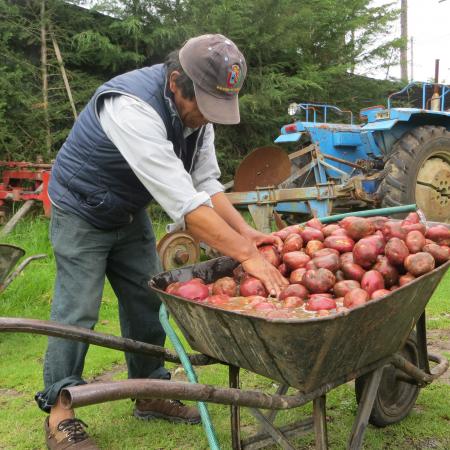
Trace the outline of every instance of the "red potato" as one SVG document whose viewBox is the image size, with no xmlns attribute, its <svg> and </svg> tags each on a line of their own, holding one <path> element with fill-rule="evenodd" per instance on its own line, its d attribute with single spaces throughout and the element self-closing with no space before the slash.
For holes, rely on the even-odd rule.
<svg viewBox="0 0 450 450">
<path fill-rule="evenodd" d="M 366 271 L 359 265 L 354 263 L 344 263 L 341 267 L 342 270 L 346 279 L 361 281 L 361 280 L 363 276 Z"/>
<path fill-rule="evenodd" d="M 257 304 L 256 304 L 253 309 L 257 311 L 274 310 L 276 309 L 275 305 L 269 302 L 261 302 Z"/>
<path fill-rule="evenodd" d="M 357 288 L 348 292 L 344 297 L 344 307 L 349 308 L 353 308 L 358 306 L 363 305 L 369 300 L 369 296 L 368 292 L 363 289 Z"/>
<path fill-rule="evenodd" d="M 308 296 L 310 300 L 311 299 L 317 297 L 324 297 L 333 298 L 333 294 L 332 294 L 328 292 L 326 293 L 315 293 L 311 294 Z"/>
<path fill-rule="evenodd" d="M 448 228 L 444 225 L 436 225 L 427 229 L 425 236 L 425 237 L 430 239 L 436 242 L 441 242 L 439 241 L 450 239 L 450 229 Z"/>
<path fill-rule="evenodd" d="M 406 274 L 399 277 L 399 285 L 400 287 L 414 280 L 416 277 L 410 273 L 406 273 Z"/>
<path fill-rule="evenodd" d="M 361 283 L 361 288 L 367 291 L 370 295 L 374 292 L 381 289 L 385 289 L 384 279 L 380 272 L 375 270 L 371 270 L 366 272 L 362 278 Z"/>
<path fill-rule="evenodd" d="M 312 260 L 308 262 L 305 267 L 307 270 L 311 270 L 316 269 L 318 268 L 313 261 L 314 260 Z"/>
<path fill-rule="evenodd" d="M 278 268 L 279 272 L 285 277 L 287 277 L 289 273 L 289 269 L 287 267 L 285 263 L 283 263 L 278 266 Z"/>
<path fill-rule="evenodd" d="M 228 304 L 231 298 L 227 295 L 222 294 L 218 294 L 216 295 L 209 296 L 206 298 L 206 302 L 212 304 L 216 306 L 222 306 Z"/>
<path fill-rule="evenodd" d="M 303 267 L 309 262 L 311 258 L 307 255 L 304 253 L 300 251 L 295 251 L 293 252 L 285 253 L 283 256 L 283 261 L 286 265 L 288 269 L 293 270 Z"/>
<path fill-rule="evenodd" d="M 420 231 L 414 230 L 413 231 L 409 231 L 405 239 L 405 243 L 410 253 L 417 253 L 421 251 L 425 244 L 425 237 Z"/>
<path fill-rule="evenodd" d="M 283 307 L 286 308 L 296 308 L 302 306 L 303 306 L 304 302 L 302 298 L 293 296 L 288 296 L 290 297 L 286 297 L 283 302 Z"/>
<path fill-rule="evenodd" d="M 313 258 L 311 262 L 318 268 L 324 268 L 329 270 L 332 272 L 334 272 L 338 270 L 340 266 L 340 261 L 338 256 L 334 254 L 328 254 L 330 255 L 321 256 L 317 256 Z"/>
<path fill-rule="evenodd" d="M 250 309 L 254 307 L 256 305 L 262 302 L 266 302 L 267 300 L 267 298 L 262 296 L 256 295 L 252 295 L 254 296 L 248 296 L 246 297 L 248 301 L 248 302 L 245 309 Z"/>
<path fill-rule="evenodd" d="M 379 298 L 387 295 L 391 293 L 391 291 L 386 289 L 381 289 L 377 290 L 372 293 L 370 298 L 373 299 Z"/>
<path fill-rule="evenodd" d="M 324 236 L 321 230 L 319 230 L 315 228 L 309 227 L 305 227 L 303 231 L 301 232 L 301 236 L 304 242 L 306 243 L 312 240 L 317 240 L 322 241 L 324 240 Z"/>
<path fill-rule="evenodd" d="M 306 226 L 314 228 L 318 230 L 322 230 L 323 226 L 323 225 L 319 219 L 315 218 L 313 218 L 306 222 Z"/>
<path fill-rule="evenodd" d="M 215 295 L 225 294 L 226 295 L 232 297 L 236 296 L 237 292 L 237 285 L 234 279 L 230 277 L 223 277 L 214 282 L 212 289 L 212 293 Z"/>
<path fill-rule="evenodd" d="M 352 290 L 357 288 L 361 288 L 361 286 L 359 282 L 355 280 L 342 280 L 344 281 L 339 281 L 335 284 L 333 288 L 334 294 L 338 297 L 344 297 L 346 293 Z"/>
<path fill-rule="evenodd" d="M 401 266 L 404 262 L 405 258 L 409 255 L 409 251 L 406 245 L 403 240 L 399 239 L 400 238 L 392 237 L 387 243 L 385 247 L 385 254 L 391 264 Z"/>
<path fill-rule="evenodd" d="M 433 243 L 432 244 L 428 244 L 424 245 L 422 250 L 425 252 L 430 253 L 434 258 L 436 262 L 437 265 L 442 264 L 449 260 L 450 260 L 450 248 L 446 246 L 441 246 L 437 244 Z"/>
<path fill-rule="evenodd" d="M 375 234 L 364 238 L 364 240 L 368 240 L 374 243 L 376 248 L 377 255 L 384 253 L 386 241 L 385 241 L 384 237 L 381 232 L 376 232 L 381 234 Z"/>
<path fill-rule="evenodd" d="M 270 244 L 268 245 L 263 245 L 258 248 L 259 253 L 271 264 L 276 267 L 280 266 L 281 261 L 281 257 L 278 251 L 275 246 L 274 246 Z"/>
<path fill-rule="evenodd" d="M 378 255 L 376 264 L 373 267 L 373 269 L 381 273 L 384 279 L 385 286 L 388 288 L 398 283 L 399 275 L 397 268 L 390 263 L 387 257 L 383 255 Z"/>
<path fill-rule="evenodd" d="M 403 222 L 406 224 L 407 223 L 415 224 L 420 223 L 420 217 L 417 212 L 412 212 L 407 215 Z"/>
<path fill-rule="evenodd" d="M 356 241 L 364 237 L 371 235 L 375 232 L 375 228 L 373 224 L 368 220 L 362 217 L 358 217 L 350 222 L 341 226 L 346 230 L 349 237 Z"/>
<path fill-rule="evenodd" d="M 422 233 L 423 234 L 425 234 L 426 230 L 426 226 L 424 224 L 420 223 L 408 223 L 402 222 L 402 227 L 405 232 L 408 233 L 411 231 L 418 231 Z"/>
<path fill-rule="evenodd" d="M 307 244 L 305 248 L 305 251 L 308 256 L 313 257 L 316 252 L 323 249 L 324 245 L 322 241 L 316 240 L 312 240 L 307 243 Z"/>
<path fill-rule="evenodd" d="M 337 229 L 330 234 L 333 236 L 348 236 L 348 235 L 347 231 L 343 228 L 338 228 L 340 229 Z"/>
<path fill-rule="evenodd" d="M 251 296 L 256 295 L 264 297 L 268 297 L 268 293 L 263 284 L 260 280 L 251 276 L 247 276 L 241 281 L 240 288 L 240 296 Z"/>
<path fill-rule="evenodd" d="M 433 257 L 430 253 L 424 252 L 420 252 L 407 256 L 404 261 L 404 265 L 406 270 L 410 273 L 416 277 L 418 277 L 433 270 L 435 267 L 435 261 Z"/>
<path fill-rule="evenodd" d="M 342 229 L 339 225 L 335 224 L 329 224 L 331 225 L 326 225 L 326 226 L 321 229 L 323 230 L 321 230 L 325 237 L 327 237 L 329 236 L 335 231 Z"/>
<path fill-rule="evenodd" d="M 289 235 L 293 233 L 300 234 L 303 228 L 299 225 L 295 224 L 297 225 L 292 225 L 272 233 L 271 234 L 279 237 L 284 241 Z"/>
<path fill-rule="evenodd" d="M 187 299 L 199 301 L 203 301 L 209 296 L 209 292 L 208 287 L 204 284 L 197 281 L 189 280 L 191 281 L 183 282 L 175 291 L 174 289 L 173 294 Z"/>
<path fill-rule="evenodd" d="M 328 291 L 332 288 L 336 281 L 336 279 L 333 273 L 327 269 L 320 268 L 315 270 L 307 270 L 304 275 L 302 280 L 302 284 L 312 293 L 324 293 Z"/>
<path fill-rule="evenodd" d="M 353 222 L 359 218 L 356 216 L 348 216 L 346 217 L 340 221 L 339 220 L 339 225 L 343 228 L 345 229 Z"/>
<path fill-rule="evenodd" d="M 353 255 L 354 263 L 359 265 L 365 269 L 369 269 L 376 262 L 377 254 L 377 247 L 375 243 L 371 240 L 365 238 L 358 241 L 355 245 L 353 249 Z"/>
<path fill-rule="evenodd" d="M 329 248 L 324 248 L 314 253 L 314 257 L 320 257 L 332 254 L 339 256 L 339 252 L 337 250 Z"/>
<path fill-rule="evenodd" d="M 325 238 L 324 243 L 325 247 L 334 249 L 341 253 L 351 252 L 355 244 L 354 240 L 348 236 L 337 236 L 336 235 Z"/>
<path fill-rule="evenodd" d="M 289 297 L 297 297 L 303 299 L 307 298 L 309 294 L 309 292 L 304 285 L 300 284 L 291 284 L 282 290 L 278 297 L 279 300 L 283 300 Z"/>
<path fill-rule="evenodd" d="M 293 271 L 292 271 L 289 277 L 290 284 L 291 283 L 301 283 L 303 276 L 307 269 L 305 268 L 300 268 Z"/>
<path fill-rule="evenodd" d="M 382 231 L 386 222 L 389 220 L 387 217 L 381 216 L 374 216 L 372 217 L 368 217 L 367 220 L 371 222 L 376 230 L 380 230 Z"/>
<path fill-rule="evenodd" d="M 298 251 L 302 248 L 303 244 L 303 240 L 301 236 L 297 234 L 293 233 L 294 234 L 291 234 L 285 239 L 282 251 L 282 254 L 288 253 L 294 251 Z"/>
<path fill-rule="evenodd" d="M 401 239 L 405 239 L 407 232 L 403 228 L 401 222 L 395 221 L 387 221 L 382 231 L 384 236 L 386 240 L 388 240 L 394 237 Z"/>
<path fill-rule="evenodd" d="M 347 252 L 340 255 L 340 259 L 341 265 L 347 263 L 354 263 L 353 254 L 353 252 Z"/>
<path fill-rule="evenodd" d="M 306 306 L 305 307 L 306 310 L 311 311 L 327 310 L 334 309 L 337 307 L 335 300 L 327 297 L 322 297 L 316 296 L 318 297 L 310 298 L 308 301 Z"/>
</svg>

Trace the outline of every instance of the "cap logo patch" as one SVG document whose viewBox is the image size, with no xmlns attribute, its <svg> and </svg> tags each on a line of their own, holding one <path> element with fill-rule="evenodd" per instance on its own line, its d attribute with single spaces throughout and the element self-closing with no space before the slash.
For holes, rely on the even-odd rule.
<svg viewBox="0 0 450 450">
<path fill-rule="evenodd" d="M 230 71 L 229 71 L 227 79 L 227 85 L 230 89 L 231 88 L 235 87 L 238 83 L 240 79 L 240 75 L 241 73 L 239 65 L 235 64 L 233 64 Z"/>
</svg>

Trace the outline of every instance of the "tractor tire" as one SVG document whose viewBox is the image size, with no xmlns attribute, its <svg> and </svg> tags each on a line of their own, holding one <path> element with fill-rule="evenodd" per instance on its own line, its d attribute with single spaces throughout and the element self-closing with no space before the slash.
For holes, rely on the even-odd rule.
<svg viewBox="0 0 450 450">
<path fill-rule="evenodd" d="M 424 213 L 427 219 L 431 221 L 450 223 L 450 131 L 444 127 L 427 125 L 414 128 L 397 141 L 393 148 L 391 156 L 385 165 L 386 175 L 379 190 L 382 196 L 382 207 L 389 207 L 415 203 Z"/>
<path fill-rule="evenodd" d="M 407 416 L 413 408 L 420 390 L 420 386 L 397 379 L 398 370 L 393 365 L 389 365 L 384 368 L 381 380 L 371 413 L 369 418 L 369 422 L 376 427 L 383 427 L 394 424 L 399 422 Z M 413 330 L 405 344 L 399 353 L 410 362 L 418 367 L 419 359 L 416 334 Z M 368 381 L 368 375 L 363 375 L 355 380 L 355 393 L 357 402 L 359 405 L 365 385 Z"/>
</svg>

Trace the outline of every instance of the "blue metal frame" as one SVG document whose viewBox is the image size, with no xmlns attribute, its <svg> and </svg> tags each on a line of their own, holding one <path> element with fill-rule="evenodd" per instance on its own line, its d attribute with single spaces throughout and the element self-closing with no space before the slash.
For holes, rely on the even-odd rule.
<svg viewBox="0 0 450 450">
<path fill-rule="evenodd" d="M 315 145 L 319 152 L 317 164 L 314 168 L 315 179 L 317 184 L 326 184 L 331 178 L 338 184 L 344 184 L 350 177 L 362 174 L 358 169 L 326 158 L 326 156 L 321 159 L 320 153 L 354 163 L 360 160 L 375 160 L 388 156 L 396 140 L 411 128 L 421 123 L 444 123 L 450 128 L 450 111 L 445 111 L 445 102 L 450 91 L 450 86 L 441 84 L 412 82 L 399 91 L 390 95 L 387 100 L 387 108 L 380 106 L 365 109 L 359 114 L 367 119 L 367 123 L 357 125 L 353 124 L 353 113 L 345 111 L 333 105 L 312 103 L 297 103 L 297 112 L 306 120 L 298 120 L 281 128 L 281 134 L 275 139 L 275 143 L 287 143 L 298 142 L 304 135 L 308 135 L 310 141 Z M 290 202 L 277 205 L 276 210 L 282 212 L 316 213 L 319 218 L 331 213 L 331 207 L 330 200 L 318 200 L 303 202 Z M 402 95 L 406 93 L 415 86 L 422 86 L 422 108 L 392 108 L 392 102 Z M 426 110 L 427 104 L 426 93 L 429 87 L 438 89 L 440 97 L 440 111 Z M 346 124 L 328 123 L 330 112 L 341 114 L 350 113 L 350 123 Z M 367 180 L 362 183 L 364 191 L 368 194 L 376 193 L 381 180 Z M 318 121 L 318 115 L 322 117 L 323 121 Z M 410 123 L 414 117 L 414 124 Z"/>
</svg>

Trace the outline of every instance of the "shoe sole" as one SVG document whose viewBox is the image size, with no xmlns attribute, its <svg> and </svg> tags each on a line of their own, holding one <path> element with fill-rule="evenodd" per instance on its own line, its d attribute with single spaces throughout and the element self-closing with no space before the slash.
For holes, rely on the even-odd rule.
<svg viewBox="0 0 450 450">
<path fill-rule="evenodd" d="M 201 418 L 185 419 L 177 417 L 169 416 L 160 413 L 154 412 L 142 412 L 135 410 L 133 412 L 133 416 L 141 420 L 147 420 L 161 419 L 166 420 L 173 423 L 183 423 L 187 424 L 194 425 L 201 423 Z"/>
</svg>

